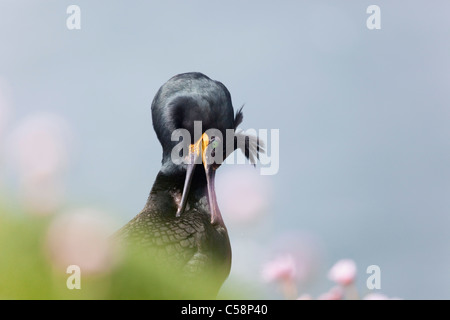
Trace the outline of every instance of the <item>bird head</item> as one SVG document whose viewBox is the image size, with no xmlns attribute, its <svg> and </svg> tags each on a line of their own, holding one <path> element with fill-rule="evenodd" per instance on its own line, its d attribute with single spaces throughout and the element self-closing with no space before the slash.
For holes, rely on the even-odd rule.
<svg viewBox="0 0 450 320">
<path fill-rule="evenodd" d="M 179 202 L 176 215 L 180 216 L 185 209 L 195 169 L 198 165 L 202 166 L 206 175 L 207 194 L 211 212 L 211 223 L 223 225 L 223 221 L 217 203 L 215 191 L 215 173 L 228 155 L 237 148 L 241 148 L 249 159 L 262 150 L 256 137 L 243 137 L 246 142 L 242 147 L 236 144 L 236 134 L 231 137 L 227 134 L 227 130 L 235 130 L 242 120 L 242 108 L 234 115 L 230 92 L 222 83 L 215 81 L 200 73 L 185 73 L 173 77 L 162 86 L 157 93 L 152 103 L 152 118 L 155 131 L 163 149 L 162 172 L 173 174 L 185 174 L 185 178 L 181 201 Z"/>
</svg>

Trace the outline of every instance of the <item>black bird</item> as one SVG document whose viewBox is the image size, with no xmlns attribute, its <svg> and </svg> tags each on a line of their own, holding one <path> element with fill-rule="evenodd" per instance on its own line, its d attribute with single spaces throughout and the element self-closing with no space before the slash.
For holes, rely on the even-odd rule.
<svg viewBox="0 0 450 320">
<path fill-rule="evenodd" d="M 230 93 L 222 83 L 213 80 L 201 73 L 185 73 L 174 76 L 161 87 L 154 98 L 151 106 L 153 126 L 163 149 L 162 166 L 157 176 L 144 209 L 118 232 L 119 237 L 143 248 L 145 252 L 154 257 L 154 261 L 168 266 L 182 278 L 180 286 L 195 286 L 198 279 L 209 281 L 209 288 L 202 297 L 214 298 L 229 273 L 231 266 L 231 248 L 227 230 L 217 203 L 214 184 L 215 172 L 222 163 L 219 154 L 225 158 L 233 151 L 239 147 L 253 164 L 263 146 L 256 137 L 235 130 L 243 119 L 242 108 L 234 115 Z M 191 139 L 186 141 L 181 138 L 173 139 L 171 134 L 178 129 L 183 129 L 190 134 Z M 195 121 L 201 121 L 202 131 L 195 137 Z M 234 132 L 234 136 L 227 136 L 227 129 Z M 175 161 L 179 154 L 183 161 Z"/>
</svg>

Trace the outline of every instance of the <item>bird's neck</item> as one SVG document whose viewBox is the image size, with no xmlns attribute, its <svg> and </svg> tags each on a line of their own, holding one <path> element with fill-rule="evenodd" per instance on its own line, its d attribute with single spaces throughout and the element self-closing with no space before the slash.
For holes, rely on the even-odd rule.
<svg viewBox="0 0 450 320">
<path fill-rule="evenodd" d="M 181 200 L 184 184 L 186 174 L 182 172 L 176 173 L 165 173 L 161 171 L 157 175 L 145 207 L 151 207 L 162 216 L 175 217 L 178 206 Z M 209 214 L 209 210 L 207 198 L 207 194 L 206 179 L 203 168 L 199 166 L 194 174 L 189 194 L 186 208 L 187 210 L 195 208 L 200 212 Z"/>
</svg>

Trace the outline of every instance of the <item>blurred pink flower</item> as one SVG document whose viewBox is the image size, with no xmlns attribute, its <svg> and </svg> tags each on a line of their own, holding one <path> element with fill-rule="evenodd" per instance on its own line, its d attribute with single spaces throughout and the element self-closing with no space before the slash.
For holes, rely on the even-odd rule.
<svg viewBox="0 0 450 320">
<path fill-rule="evenodd" d="M 336 286 L 332 288 L 327 292 L 321 295 L 316 299 L 320 300 L 343 300 L 344 296 L 344 292 L 343 288 L 339 286 Z"/>
<path fill-rule="evenodd" d="M 295 272 L 296 280 L 303 284 L 313 281 L 321 263 L 323 251 L 321 241 L 313 234 L 300 230 L 291 230 L 284 233 L 274 240 L 271 245 L 270 251 L 274 252 L 277 255 L 288 255 L 293 258 L 295 266 Z"/>
<path fill-rule="evenodd" d="M 111 222 L 105 214 L 93 209 L 87 208 L 72 211 L 56 217 L 51 224 L 48 230 L 47 235 L 46 248 L 51 262 L 57 269 L 65 271 L 69 265 L 78 265 L 83 273 L 88 274 L 108 272 L 114 266 L 117 261 L 118 255 L 117 248 L 109 238 L 112 232 Z"/>
<path fill-rule="evenodd" d="M 228 166 L 225 171 L 218 176 L 217 189 L 219 204 L 227 220 L 231 222 L 244 224 L 253 221 L 262 215 L 266 210 L 270 202 L 270 186 L 266 177 L 259 175 L 258 171 L 251 166 L 237 166 Z"/>
<path fill-rule="evenodd" d="M 328 274 L 328 278 L 332 281 L 343 286 L 349 285 L 353 283 L 356 277 L 356 273 L 357 269 L 354 261 L 349 259 L 344 259 L 337 262 L 330 270 Z"/>
<path fill-rule="evenodd" d="M 51 174 L 58 172 L 66 167 L 68 156 L 68 146 L 69 130 L 67 122 L 60 116 L 53 114 L 38 114 L 26 118 L 17 126 L 11 135 L 9 142 L 11 154 L 21 174 L 25 176 L 39 176 Z"/>
<path fill-rule="evenodd" d="M 301 295 L 296 299 L 299 300 L 313 300 L 311 295 L 307 294 L 303 294 Z"/>
<path fill-rule="evenodd" d="M 24 205 L 29 212 L 40 214 L 47 214 L 53 212 L 62 202 L 64 195 L 64 191 L 63 174 L 66 168 L 68 161 L 68 154 L 70 135 L 69 127 L 66 121 L 59 116 L 52 114 L 38 114 L 24 119 L 14 130 L 10 136 L 8 141 L 9 153 L 9 161 L 16 170 L 19 176 L 19 180 L 20 192 Z"/>
<path fill-rule="evenodd" d="M 50 176 L 31 176 L 24 180 L 21 181 L 21 185 L 20 194 L 23 206 L 26 211 L 35 215 L 47 215 L 54 212 L 62 203 L 64 196 L 64 186 L 61 180 Z"/>
<path fill-rule="evenodd" d="M 292 256 L 287 254 L 287 255 L 280 256 L 273 260 L 267 263 L 263 266 L 262 275 L 264 281 L 269 282 L 283 281 L 284 282 L 291 282 L 295 280 L 296 272 L 296 268 L 294 260 Z"/>
</svg>

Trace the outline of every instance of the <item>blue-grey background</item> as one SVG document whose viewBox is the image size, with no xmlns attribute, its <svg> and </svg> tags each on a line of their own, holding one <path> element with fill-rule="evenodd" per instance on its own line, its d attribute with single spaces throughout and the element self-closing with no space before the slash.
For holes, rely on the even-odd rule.
<svg viewBox="0 0 450 320">
<path fill-rule="evenodd" d="M 359 287 L 364 288 L 367 265 L 378 264 L 382 271 L 382 293 L 403 298 L 450 298 L 450 89 L 450 2 L 435 0 L 432 5 L 426 1 L 147 1 L 34 1 L 0 0 L 0 76 L 8 82 L 12 93 L 12 110 L 9 127 L 28 114 L 43 111 L 57 113 L 68 119 L 75 136 L 67 182 L 69 199 L 72 204 L 94 206 L 107 210 L 124 224 L 142 209 L 160 164 L 161 149 L 151 126 L 150 103 L 158 88 L 174 74 L 196 70 L 224 83 L 231 92 L 235 108 L 245 103 L 244 128 L 280 128 L 280 169 L 278 174 L 261 178 L 270 185 L 272 193 L 268 212 L 257 222 L 231 228 L 235 260 L 229 283 L 244 286 L 258 280 L 260 265 L 241 262 L 251 252 L 254 240 L 263 249 L 284 234 L 309 234 L 317 240 L 322 251 L 316 286 L 309 289 L 316 295 L 332 285 L 326 278 L 326 270 L 339 258 L 353 258 L 358 265 Z M 66 29 L 66 7 L 75 3 L 81 7 L 81 30 Z M 368 30 L 366 9 L 371 3 L 381 6 L 381 30 Z M 278 298 L 276 289 L 261 290 L 258 296 Z"/>
</svg>

